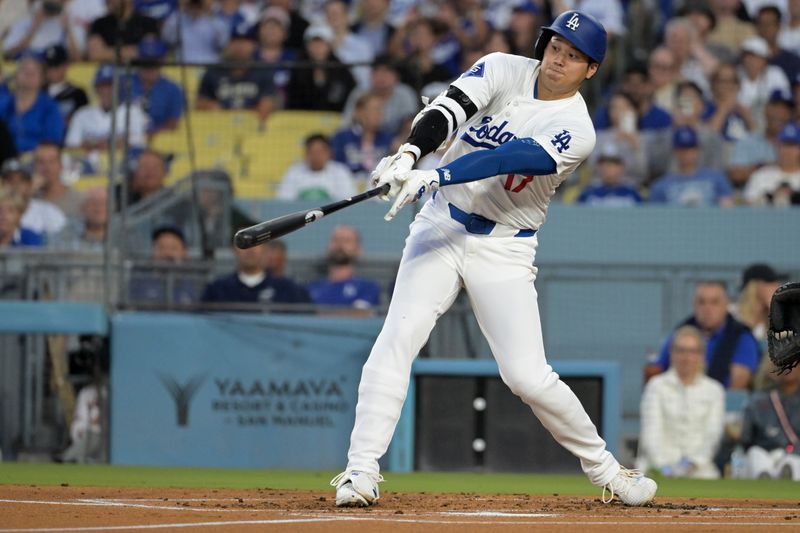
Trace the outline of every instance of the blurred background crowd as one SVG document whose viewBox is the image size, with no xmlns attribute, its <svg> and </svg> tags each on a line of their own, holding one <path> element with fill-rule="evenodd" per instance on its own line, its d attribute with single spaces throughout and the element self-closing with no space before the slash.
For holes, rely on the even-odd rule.
<svg viewBox="0 0 800 533">
<path fill-rule="evenodd" d="M 135 256 L 150 261 L 146 267 L 128 267 L 119 282 L 73 274 L 49 287 L 55 297 L 125 303 L 131 306 L 179 306 L 261 303 L 295 305 L 288 310 L 367 316 L 381 311 L 391 294 L 391 275 L 376 280 L 356 270 L 365 264 L 359 228 L 344 224 L 335 227 L 312 261 L 287 269 L 288 246 L 281 240 L 245 251 L 230 248 L 232 231 L 263 218 L 264 202 L 337 200 L 365 189 L 370 170 L 404 141 L 424 97 L 433 98 L 484 55 L 497 52 L 530 56 L 540 28 L 566 9 L 580 9 L 597 17 L 608 31 L 610 53 L 584 92 L 598 134 L 593 156 L 559 189 L 555 202 L 621 208 L 658 204 L 680 207 L 791 209 L 800 203 L 800 0 L 3 0 L 0 4 L 0 256 L 36 249 L 62 254 L 78 252 L 104 256 L 104 264 Z M 712 279 L 697 284 L 692 315 L 680 324 L 645 368 L 639 461 L 668 475 L 800 478 L 794 445 L 800 426 L 798 371 L 774 380 L 764 356 L 764 334 L 769 298 L 785 275 L 760 262 L 743 271 L 739 288 Z M 102 382 L 79 398 L 68 461 L 96 457 L 97 421 L 90 414 L 102 395 Z M 39 286 L 35 294 L 4 276 L 0 294 L 6 297 L 46 297 Z M 103 343 L 84 338 L 72 353 L 103 353 Z M 730 391 L 761 391 L 732 406 Z M 104 373 L 100 357 L 87 365 L 93 376 Z M 440 152 L 419 162 L 422 168 L 435 168 Z"/>
</svg>

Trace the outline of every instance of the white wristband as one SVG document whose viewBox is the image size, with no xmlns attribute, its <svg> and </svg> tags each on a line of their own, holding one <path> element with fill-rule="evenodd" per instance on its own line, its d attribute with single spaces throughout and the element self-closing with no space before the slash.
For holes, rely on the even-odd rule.
<svg viewBox="0 0 800 533">
<path fill-rule="evenodd" d="M 416 146 L 412 144 L 408 143 L 404 143 L 404 144 L 400 146 L 397 153 L 400 154 L 407 152 L 414 154 L 415 158 L 415 162 L 419 160 L 421 156 L 421 150 Z"/>
</svg>

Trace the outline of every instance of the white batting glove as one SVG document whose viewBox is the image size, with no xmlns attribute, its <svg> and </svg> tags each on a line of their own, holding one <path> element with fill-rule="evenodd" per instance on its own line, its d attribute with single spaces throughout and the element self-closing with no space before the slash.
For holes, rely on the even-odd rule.
<svg viewBox="0 0 800 533">
<path fill-rule="evenodd" d="M 388 183 L 390 186 L 388 193 L 380 196 L 381 200 L 388 201 L 392 197 L 397 196 L 402 184 L 398 181 L 397 177 L 411 170 L 416 160 L 409 152 L 416 154 L 419 158 L 419 149 L 407 143 L 400 147 L 396 154 L 382 158 L 370 176 L 370 182 L 372 187 L 379 187 Z"/>
<path fill-rule="evenodd" d="M 395 201 L 391 208 L 384 217 L 387 221 L 391 220 L 404 206 L 415 202 L 427 193 L 438 190 L 439 186 L 439 173 L 435 170 L 412 170 L 404 174 L 399 175 L 396 179 L 400 185 Z"/>
</svg>

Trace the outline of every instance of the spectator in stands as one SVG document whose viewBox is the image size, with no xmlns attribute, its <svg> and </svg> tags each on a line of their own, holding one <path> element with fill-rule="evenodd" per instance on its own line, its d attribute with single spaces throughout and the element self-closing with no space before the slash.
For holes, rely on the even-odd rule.
<svg viewBox="0 0 800 533">
<path fill-rule="evenodd" d="M 41 199 L 56 205 L 67 217 L 74 218 L 81 216 L 81 206 L 85 197 L 62 180 L 63 173 L 62 154 L 61 147 L 57 144 L 50 142 L 41 142 L 34 151 L 33 170 L 33 179 L 39 186 L 36 196 Z"/>
<path fill-rule="evenodd" d="M 668 48 L 662 45 L 654 49 L 650 54 L 648 60 L 648 75 L 653 86 L 654 94 L 654 103 L 661 108 L 670 113 L 673 112 L 675 90 L 680 77 L 677 67 L 674 53 Z"/>
<path fill-rule="evenodd" d="M 372 309 L 378 306 L 380 302 L 380 285 L 374 281 L 356 276 L 356 264 L 361 255 L 362 251 L 359 233 L 354 226 L 340 224 L 333 228 L 326 253 L 327 273 L 326 278 L 314 281 L 308 284 L 308 290 L 315 304 L 321 305 L 354 308 L 361 311 Z"/>
<path fill-rule="evenodd" d="M 184 96 L 183 91 L 179 85 L 161 74 L 160 62 L 164 57 L 167 51 L 166 45 L 158 38 L 147 36 L 139 45 L 139 58 L 153 62 L 145 66 L 141 66 L 133 78 L 133 95 L 137 98 L 149 119 L 147 133 L 153 135 L 161 131 L 168 131 L 175 130 L 184 111 Z"/>
<path fill-rule="evenodd" d="M 199 279 L 187 276 L 185 272 L 175 270 L 173 266 L 183 263 L 189 256 L 183 231 L 179 227 L 170 225 L 156 227 L 151 236 L 151 257 L 154 263 L 153 268 L 143 267 L 135 268 L 132 273 L 128 291 L 130 302 L 136 304 L 171 304 L 188 305 L 198 301 L 203 288 Z M 171 286 L 171 296 L 169 290 Z"/>
<path fill-rule="evenodd" d="M 608 114 L 609 126 L 596 133 L 596 146 L 599 150 L 593 151 L 589 158 L 590 163 L 596 164 L 600 150 L 607 145 L 614 145 L 622 156 L 626 176 L 635 184 L 640 186 L 648 182 L 648 156 L 639 127 L 640 122 L 637 108 L 630 96 L 622 92 L 616 92 L 608 99 Z"/>
<path fill-rule="evenodd" d="M 150 149 L 145 149 L 139 156 L 131 177 L 129 189 L 129 204 L 134 204 L 154 195 L 164 188 L 168 172 L 167 164 L 163 156 L 157 151 Z"/>
<path fill-rule="evenodd" d="M 711 88 L 712 100 L 708 102 L 707 123 L 710 129 L 716 131 L 726 143 L 723 159 L 727 166 L 735 142 L 744 138 L 756 129 L 756 124 L 751 110 L 740 103 L 738 99 L 739 81 L 735 65 L 727 63 L 721 63 L 711 78 Z"/>
<path fill-rule="evenodd" d="M 256 69 L 238 66 L 209 68 L 201 79 L 196 106 L 198 110 L 248 109 L 255 110 L 261 121 L 265 121 L 274 108 L 275 89 L 270 72 L 264 69 Z M 245 23 L 241 23 L 232 30 L 231 37 L 226 49 L 225 59 L 233 63 L 251 61 L 255 52 L 257 37 L 256 32 L 257 28 L 249 26 Z"/>
<path fill-rule="evenodd" d="M 91 23 L 95 20 L 107 14 L 107 5 L 106 0 L 66 0 L 65 4 L 65 8 L 68 14 L 70 24 L 74 27 L 80 27 L 84 36 L 84 42 L 81 49 L 81 57 L 74 59 L 77 61 L 84 58 L 86 50 L 86 39 Z"/>
<path fill-rule="evenodd" d="M 351 28 L 353 33 L 368 43 L 369 48 L 376 56 L 386 52 L 388 43 L 395 31 L 394 27 L 387 21 L 390 4 L 390 0 L 363 0 L 361 3 L 361 16 Z"/>
<path fill-rule="evenodd" d="M 716 130 L 707 125 L 706 121 L 710 115 L 710 108 L 703 96 L 702 90 L 694 83 L 690 81 L 680 81 L 676 87 L 673 123 L 675 127 L 691 127 L 698 135 L 700 155 L 699 164 L 700 168 L 707 168 L 721 171 L 724 167 L 723 157 L 724 153 L 723 139 Z"/>
<path fill-rule="evenodd" d="M 177 0 L 134 0 L 134 8 L 136 12 L 154 19 L 163 27 L 164 22 L 179 8 Z"/>
<path fill-rule="evenodd" d="M 288 30 L 288 37 L 286 41 L 286 47 L 296 50 L 301 50 L 304 46 L 304 36 L 305 32 L 309 26 L 309 22 L 300 14 L 295 1 L 291 0 L 268 0 L 268 5 L 280 8 L 289 14 L 289 18 L 290 22 Z"/>
<path fill-rule="evenodd" d="M 348 166 L 354 177 L 365 182 L 379 161 L 388 154 L 391 148 L 393 137 L 391 133 L 381 129 L 383 100 L 373 93 L 366 93 L 360 97 L 356 104 L 353 122 L 350 126 L 339 130 L 331 139 L 331 143 L 335 160 Z"/>
<path fill-rule="evenodd" d="M 67 51 L 61 44 L 48 47 L 44 52 L 43 56 L 46 67 L 45 73 L 47 94 L 58 104 L 64 123 L 68 126 L 70 119 L 76 110 L 88 104 L 88 98 L 84 89 L 69 82 L 67 78 L 67 73 L 69 62 Z"/>
<path fill-rule="evenodd" d="M 512 53 L 512 43 L 508 34 L 499 30 L 495 30 L 490 33 L 483 50 L 483 54 L 486 55 L 493 52 Z"/>
<path fill-rule="evenodd" d="M 435 17 L 441 27 L 433 53 L 438 63 L 448 70 L 453 79 L 465 71 L 462 67 L 465 50 L 481 50 L 489 35 L 490 27 L 487 22 L 479 0 L 446 0 L 440 4 Z M 469 66 L 475 63 L 469 60 Z"/>
<path fill-rule="evenodd" d="M 108 218 L 107 199 L 107 189 L 103 187 L 92 187 L 86 191 L 81 206 L 81 216 L 77 219 L 73 219 L 69 225 L 65 228 L 51 244 L 55 247 L 68 250 L 89 251 L 100 252 L 104 250 Z"/>
<path fill-rule="evenodd" d="M 524 0 L 514 6 L 508 32 L 512 45 L 512 53 L 518 55 L 527 56 L 534 47 L 538 34 L 541 23 L 540 17 L 541 11 L 536 2 L 532 0 Z"/>
<path fill-rule="evenodd" d="M 775 5 L 764 5 L 758 11 L 754 21 L 757 33 L 769 46 L 770 53 L 769 64 L 776 66 L 782 69 L 787 78 L 791 82 L 797 79 L 800 74 L 800 56 L 781 47 L 778 38 L 781 26 L 782 13 Z"/>
<path fill-rule="evenodd" d="M 17 150 L 21 152 L 29 152 L 42 141 L 61 142 L 64 135 L 64 123 L 56 103 L 42 88 L 44 84 L 44 75 L 43 66 L 40 61 L 32 56 L 26 56 L 18 62 L 15 78 L 15 89 L 4 96 L 0 96 L 0 118 L 9 128 Z"/>
<path fill-rule="evenodd" d="M 714 29 L 709 36 L 709 42 L 724 46 L 733 53 L 737 52 L 741 47 L 743 42 L 750 37 L 755 35 L 755 30 L 752 23 L 740 19 L 737 14 L 740 2 L 737 0 L 712 0 L 710 4 L 716 20 L 716 24 Z"/>
<path fill-rule="evenodd" d="M 455 77 L 449 70 L 437 62 L 433 54 L 434 48 L 438 34 L 441 30 L 438 23 L 430 19 L 419 18 L 411 26 L 409 30 L 409 39 L 410 49 L 403 59 L 398 63 L 402 82 L 423 93 L 427 85 L 437 83 L 448 83 Z"/>
<path fill-rule="evenodd" d="M 687 18 L 680 17 L 671 19 L 666 25 L 664 41 L 666 46 L 674 55 L 678 71 L 683 79 L 691 81 L 698 85 L 705 94 L 709 92 L 709 79 L 711 74 L 717 67 L 718 61 L 705 45 L 692 21 Z"/>
<path fill-rule="evenodd" d="M 326 21 L 333 33 L 334 37 L 332 44 L 336 57 L 344 63 L 349 65 L 360 64 L 351 68 L 351 72 L 359 88 L 368 88 L 370 84 L 370 64 L 374 60 L 375 52 L 370 46 L 368 42 L 350 31 L 348 20 L 348 6 L 343 0 L 328 0 L 325 4 Z"/>
<path fill-rule="evenodd" d="M 750 205 L 768 205 L 779 206 L 800 205 L 800 124 L 791 122 L 782 128 L 778 136 L 778 157 L 777 164 L 764 166 L 755 171 L 748 180 L 743 192 L 744 200 Z"/>
<path fill-rule="evenodd" d="M 647 183 L 668 171 L 671 153 L 669 149 L 672 121 L 671 114 L 654 104 L 654 87 L 645 68 L 640 66 L 633 65 L 626 70 L 621 86 L 621 92 L 627 94 L 635 104 L 638 115 L 638 130 L 644 145 L 648 164 Z M 597 130 L 604 130 L 611 126 L 608 107 L 602 107 L 595 114 L 593 118 Z"/>
<path fill-rule="evenodd" d="M 332 160 L 332 153 L 330 141 L 324 134 L 313 134 L 305 139 L 305 156 L 304 161 L 293 164 L 285 173 L 278 189 L 277 197 L 282 200 L 325 200 L 346 198 L 358 193 L 351 173 L 347 166 L 342 163 Z"/>
<path fill-rule="evenodd" d="M 369 91 L 358 89 L 352 91 L 345 107 L 343 120 L 344 124 L 351 122 L 355 107 L 355 103 L 365 94 L 370 93 L 375 95 L 383 101 L 383 110 L 381 128 L 393 134 L 397 134 L 405 120 L 416 115 L 420 105 L 420 99 L 413 89 L 399 81 L 399 73 L 396 62 L 387 55 L 377 57 L 373 65 L 371 80 L 371 87 Z"/>
<path fill-rule="evenodd" d="M 748 135 L 734 144 L 729 162 L 728 172 L 729 180 L 738 189 L 744 187 L 753 172 L 762 165 L 777 163 L 778 136 L 783 127 L 791 121 L 795 108 L 795 102 L 778 92 L 773 94 L 767 104 L 764 113 L 765 128 L 762 134 L 756 129 Z"/>
<path fill-rule="evenodd" d="M 747 451 L 747 461 L 746 476 L 753 479 L 772 478 L 791 479 L 800 482 L 800 443 L 797 436 L 800 432 L 800 367 L 796 367 L 790 372 L 778 375 L 773 372 L 768 375 L 778 384 L 774 390 L 754 392 L 744 410 L 741 444 Z"/>
<path fill-rule="evenodd" d="M 286 106 L 290 109 L 302 109 L 341 112 L 351 91 L 355 88 L 356 83 L 351 73 L 333 53 L 334 35 L 328 26 L 310 26 L 305 32 L 305 50 L 298 59 L 302 61 L 310 62 L 311 66 L 292 69 L 287 92 L 288 96 Z"/>
<path fill-rule="evenodd" d="M 742 105 L 751 109 L 759 127 L 763 127 L 764 110 L 767 102 L 774 93 L 778 92 L 788 99 L 791 95 L 791 89 L 789 81 L 781 69 L 768 63 L 770 55 L 769 46 L 765 40 L 760 37 L 754 36 L 746 40 L 741 47 L 742 52 L 740 61 L 739 76 L 740 88 L 738 98 Z"/>
<path fill-rule="evenodd" d="M 626 169 L 624 156 L 618 145 L 611 143 L 599 146 L 596 168 L 597 179 L 580 193 L 577 202 L 586 205 L 610 207 L 620 207 L 638 205 L 642 200 L 635 187 L 626 181 Z"/>
<path fill-rule="evenodd" d="M 288 13 L 279 7 L 273 6 L 266 9 L 263 14 L 258 29 L 258 48 L 255 54 L 255 59 L 269 65 L 294 61 L 297 59 L 297 50 L 286 47 L 286 42 L 290 21 Z M 266 71 L 272 74 L 272 80 L 280 100 L 278 107 L 283 107 L 287 99 L 287 89 L 291 73 L 290 69 L 277 67 Z"/>
<path fill-rule="evenodd" d="M 69 23 L 69 16 L 64 7 L 64 0 L 45 0 L 31 4 L 30 12 L 14 23 L 11 27 L 3 42 L 3 58 L 8 59 L 17 59 L 25 52 L 40 55 L 50 46 L 59 44 L 65 47 L 72 59 L 77 60 L 82 57 L 86 39 L 84 28 Z"/>
<path fill-rule="evenodd" d="M 87 51 L 89 60 L 96 62 L 114 62 L 116 56 L 115 47 L 119 44 L 123 61 L 137 57 L 138 52 L 138 45 L 146 35 L 159 36 L 159 22 L 151 17 L 139 13 L 134 10 L 134 0 L 107 0 L 108 14 L 92 22 L 89 31 Z"/>
<path fill-rule="evenodd" d="M 44 240 L 42 235 L 21 225 L 21 219 L 25 206 L 25 199 L 8 187 L 0 186 L 0 248 L 9 247 L 32 246 L 40 246 L 44 244 Z"/>
<path fill-rule="evenodd" d="M 673 137 L 673 153 L 677 164 L 675 173 L 669 173 L 656 180 L 650 191 L 649 201 L 653 203 L 662 203 L 678 206 L 685 206 L 689 207 L 718 205 L 727 207 L 733 205 L 732 189 L 725 175 L 717 171 L 699 167 L 700 155 L 699 138 L 695 130 L 687 126 L 681 126 L 675 130 Z"/>
<path fill-rule="evenodd" d="M 271 276 L 265 269 L 265 261 L 266 249 L 265 244 L 243 250 L 234 247 L 237 265 L 236 272 L 216 279 L 206 286 L 201 298 L 203 302 L 215 303 L 236 302 L 269 303 L 278 304 L 310 304 L 311 300 L 306 289 L 288 278 Z"/>
<path fill-rule="evenodd" d="M 80 149 L 87 153 L 106 151 L 110 148 L 113 105 L 113 66 L 109 64 L 99 65 L 94 78 L 94 88 L 97 95 L 97 104 L 83 107 L 76 112 L 71 121 L 67 134 L 65 142 L 66 147 Z M 126 119 L 130 117 L 128 145 L 134 147 L 143 147 L 146 143 L 146 132 L 148 121 L 147 117 L 138 102 L 133 102 L 128 105 L 119 105 L 116 109 L 117 147 L 121 147 L 125 144 Z"/>
<path fill-rule="evenodd" d="M 287 246 L 284 241 L 278 239 L 265 242 L 266 249 L 265 256 L 265 269 L 268 274 L 274 277 L 286 277 Z"/>
<path fill-rule="evenodd" d="M 716 27 L 716 17 L 711 9 L 705 1 L 698 2 L 685 2 L 683 7 L 679 10 L 678 15 L 686 18 L 692 23 L 696 30 L 698 39 L 705 50 L 712 55 L 720 62 L 734 62 L 736 58 L 736 50 L 732 50 L 725 46 L 717 43 L 709 41 L 709 36 Z"/>
<path fill-rule="evenodd" d="M 740 390 L 747 389 L 757 368 L 760 357 L 757 342 L 747 326 L 738 321 L 728 311 L 729 301 L 725 283 L 716 281 L 705 281 L 697 284 L 694 299 L 694 314 L 679 325 L 692 325 L 701 330 L 706 340 L 705 365 L 707 375 L 718 381 L 729 390 Z M 673 335 L 671 334 L 662 345 L 657 362 L 647 366 L 645 373 L 647 378 L 665 371 L 669 366 L 669 348 Z"/>
<path fill-rule="evenodd" d="M 60 232 L 65 226 L 67 221 L 65 215 L 58 207 L 51 203 L 34 197 L 35 191 L 31 175 L 28 169 L 16 160 L 9 160 L 4 164 L 0 178 L 0 186 L 10 190 L 14 194 L 22 198 L 24 205 L 21 221 L 22 226 L 38 234 L 45 236 L 51 236 Z"/>
<path fill-rule="evenodd" d="M 800 55 L 800 2 L 793 0 L 788 4 L 789 15 L 785 25 L 780 30 L 778 38 L 778 42 L 781 47 L 795 54 Z"/>
<path fill-rule="evenodd" d="M 675 331 L 669 345 L 670 368 L 666 371 L 654 377 L 645 385 L 641 402 L 641 428 L 638 465 L 643 471 L 653 467 L 666 477 L 683 477 L 713 479 L 719 478 L 720 474 L 713 462 L 714 456 L 723 436 L 725 406 L 725 391 L 719 383 L 704 374 L 704 354 L 706 350 L 706 343 L 702 333 L 695 326 L 685 325 Z"/>
<path fill-rule="evenodd" d="M 218 62 L 230 36 L 231 28 L 226 22 L 215 14 L 212 9 L 212 0 L 181 0 L 181 10 L 175 12 L 166 19 L 161 34 L 163 39 L 173 47 L 181 46 L 177 53 L 180 60 L 192 63 L 214 63 Z"/>
<path fill-rule="evenodd" d="M 750 328 L 763 351 L 766 347 L 766 337 L 768 326 L 768 317 L 771 299 L 778 287 L 787 279 L 787 275 L 776 272 L 769 264 L 757 263 L 748 266 L 743 273 L 739 297 L 736 304 L 736 318 Z"/>
</svg>

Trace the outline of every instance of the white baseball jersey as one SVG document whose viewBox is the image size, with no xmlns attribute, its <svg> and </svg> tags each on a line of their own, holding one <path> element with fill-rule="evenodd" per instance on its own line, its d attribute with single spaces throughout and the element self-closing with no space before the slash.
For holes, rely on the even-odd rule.
<svg viewBox="0 0 800 533">
<path fill-rule="evenodd" d="M 464 211 L 476 213 L 502 224 L 523 229 L 538 229 L 545 219 L 548 205 L 558 185 L 588 157 L 595 145 L 595 132 L 585 103 L 580 93 L 565 99 L 547 101 L 534 98 L 535 83 L 540 69 L 540 61 L 508 54 L 493 53 L 480 59 L 472 68 L 451 84 L 461 90 L 479 109 L 454 135 L 453 143 L 443 157 L 441 166 L 472 151 L 492 149 L 515 138 L 532 138 L 542 146 L 557 164 L 557 174 L 541 176 L 503 175 L 463 184 L 441 187 L 439 194 Z"/>
</svg>

